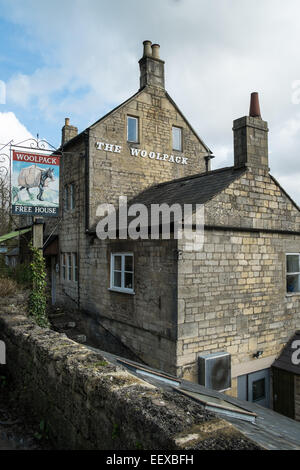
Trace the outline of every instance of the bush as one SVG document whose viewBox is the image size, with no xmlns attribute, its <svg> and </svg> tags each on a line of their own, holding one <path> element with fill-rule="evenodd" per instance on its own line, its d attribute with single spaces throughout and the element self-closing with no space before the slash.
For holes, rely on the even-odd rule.
<svg viewBox="0 0 300 470">
<path fill-rule="evenodd" d="M 4 297 L 12 295 L 17 291 L 17 284 L 13 279 L 7 278 L 1 278 L 0 281 L 0 297 Z"/>
<path fill-rule="evenodd" d="M 32 253 L 32 261 L 30 264 L 30 268 L 31 290 L 29 297 L 28 306 L 29 314 L 39 326 L 44 327 L 49 327 L 50 324 L 47 316 L 46 309 L 46 280 L 45 261 L 42 253 L 40 249 L 34 248 L 31 244 L 30 248 Z"/>
<path fill-rule="evenodd" d="M 26 264 L 18 264 L 12 271 L 12 275 L 10 276 L 15 279 L 17 283 L 25 286 L 28 287 L 30 286 L 31 278 L 31 274 L 30 265 Z"/>
</svg>

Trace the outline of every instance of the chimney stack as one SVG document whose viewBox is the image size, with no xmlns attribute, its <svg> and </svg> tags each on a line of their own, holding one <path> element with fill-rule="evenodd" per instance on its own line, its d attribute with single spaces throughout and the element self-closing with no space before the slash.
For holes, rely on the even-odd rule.
<svg viewBox="0 0 300 470">
<path fill-rule="evenodd" d="M 74 137 L 78 135 L 78 128 L 74 126 L 70 125 L 70 120 L 69 118 L 65 118 L 65 124 L 62 129 L 62 145 L 63 145 Z"/>
<path fill-rule="evenodd" d="M 240 167 L 245 166 L 255 170 L 269 171 L 268 154 L 268 126 L 267 122 L 262 120 L 260 110 L 258 93 L 254 91 L 251 95 L 249 112 L 249 116 L 245 116 L 236 120 L 233 122 L 234 144 L 234 163 L 235 167 Z"/>
<path fill-rule="evenodd" d="M 143 52 L 143 57 L 139 60 L 140 70 L 140 90 L 146 86 L 152 86 L 162 88 L 164 89 L 165 85 L 164 68 L 164 62 L 160 58 L 160 44 L 152 44 L 152 42 L 148 40 L 143 42 L 144 49 Z"/>
</svg>

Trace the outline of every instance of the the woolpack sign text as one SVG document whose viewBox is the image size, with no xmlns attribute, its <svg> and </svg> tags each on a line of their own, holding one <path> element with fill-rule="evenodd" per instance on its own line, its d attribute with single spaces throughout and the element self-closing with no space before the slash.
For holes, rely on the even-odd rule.
<svg viewBox="0 0 300 470">
<path fill-rule="evenodd" d="M 50 155 L 22 152 L 13 149 L 12 168 L 12 181 L 11 185 L 12 197 L 12 214 L 17 215 L 50 216 L 58 216 L 59 206 L 59 175 L 60 157 L 55 155 Z"/>
<path fill-rule="evenodd" d="M 130 151 L 131 157 L 136 157 L 149 158 L 150 160 L 154 160 L 165 161 L 171 163 L 187 165 L 188 163 L 188 158 L 181 155 L 176 155 L 176 156 L 158 152 L 150 151 L 151 152 L 146 151 L 148 150 L 131 147 Z M 117 153 L 121 153 L 123 146 L 104 142 L 97 142 L 95 147 L 99 150 L 103 150 L 108 152 Z"/>
</svg>

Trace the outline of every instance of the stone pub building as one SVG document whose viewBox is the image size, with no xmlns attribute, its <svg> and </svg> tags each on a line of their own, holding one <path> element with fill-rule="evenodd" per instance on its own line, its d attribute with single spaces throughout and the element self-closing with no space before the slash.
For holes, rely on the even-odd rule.
<svg viewBox="0 0 300 470">
<path fill-rule="evenodd" d="M 212 152 L 197 134 L 165 89 L 164 61 L 159 57 L 159 45 L 145 41 L 143 56 L 140 60 L 140 88 L 134 95 L 79 134 L 67 118 L 62 131 L 63 156 L 60 187 L 61 219 L 57 235 L 45 249 L 52 267 L 52 302 L 78 308 L 95 340 L 108 335 L 122 343 L 138 360 L 163 371 L 275 409 L 300 420 L 300 366 L 289 369 L 289 361 L 278 361 L 288 342 L 300 328 L 300 209 L 269 172 L 268 143 L 268 125 L 261 117 L 257 94 L 252 94 L 249 115 L 236 119 L 233 124 L 234 146 L 234 161 L 232 166 L 211 171 Z M 118 207 L 120 196 L 126 196 L 129 202 L 146 204 L 204 204 L 204 244 L 201 250 L 189 251 L 181 239 L 99 239 L 96 234 L 98 205 L 105 203 Z M 285 380 L 289 381 L 289 395 L 283 401 L 280 386 Z M 291 412 L 284 409 L 286 403 L 292 403 Z"/>
</svg>

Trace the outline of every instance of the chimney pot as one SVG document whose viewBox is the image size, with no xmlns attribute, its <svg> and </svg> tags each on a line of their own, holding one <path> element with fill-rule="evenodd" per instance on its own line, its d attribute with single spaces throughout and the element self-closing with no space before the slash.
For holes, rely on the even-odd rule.
<svg viewBox="0 0 300 470">
<path fill-rule="evenodd" d="M 152 42 L 148 40 L 146 40 L 143 42 L 144 48 L 143 57 L 152 57 L 152 50 L 151 48 Z"/>
<path fill-rule="evenodd" d="M 155 59 L 160 59 L 160 45 L 158 44 L 152 44 L 152 57 Z"/>
<path fill-rule="evenodd" d="M 65 126 L 69 126 L 70 124 L 70 119 L 69 118 L 65 118 Z"/>
<path fill-rule="evenodd" d="M 259 101 L 259 97 L 257 92 L 252 92 L 254 93 L 251 93 L 250 105 L 249 114 L 250 117 L 254 117 L 261 118 L 261 115 Z"/>
</svg>

